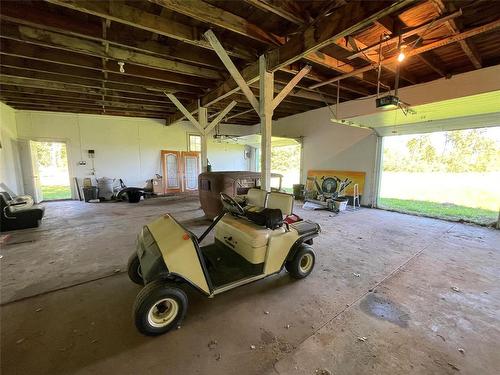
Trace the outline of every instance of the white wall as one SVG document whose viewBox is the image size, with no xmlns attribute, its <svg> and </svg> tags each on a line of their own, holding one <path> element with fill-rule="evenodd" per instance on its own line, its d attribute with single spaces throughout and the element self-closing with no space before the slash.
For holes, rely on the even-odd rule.
<svg viewBox="0 0 500 375">
<path fill-rule="evenodd" d="M 366 173 L 365 189 L 362 204 L 369 205 L 374 197 L 376 189 L 375 174 L 374 170 L 377 163 L 377 135 L 371 130 L 331 123 L 332 111 L 325 107 L 274 121 L 272 135 L 283 137 L 303 137 L 302 176 L 302 183 L 304 183 L 307 175 L 307 171 L 313 169 L 331 169 L 361 171 Z M 399 95 L 401 99 L 414 105 L 418 105 L 493 91 L 500 89 L 500 65 L 454 76 L 450 79 L 440 79 L 430 82 L 401 89 Z M 377 113 L 373 96 L 362 100 L 356 100 L 340 103 L 338 112 L 339 118 L 343 119 Z M 260 132 L 257 124 L 255 131 Z M 331 108 L 335 112 L 335 105 Z"/>
<path fill-rule="evenodd" d="M 325 107 L 282 119 L 273 122 L 273 136 L 298 138 L 303 136 L 302 184 L 306 179 L 308 170 L 329 169 L 366 172 L 365 188 L 361 204 L 370 205 L 373 194 L 373 182 L 377 136 L 370 130 L 351 127 L 345 125 L 335 124 L 330 121 L 331 112 Z"/>
<path fill-rule="evenodd" d="M 21 172 L 17 144 L 17 133 L 15 113 L 14 109 L 0 102 L 0 140 L 1 144 L 0 155 L 0 181 L 7 185 L 10 190 L 17 194 L 22 194 L 23 190 Z"/>
<path fill-rule="evenodd" d="M 95 168 L 97 177 L 122 178 L 128 186 L 142 186 L 145 180 L 154 177 L 155 173 L 162 174 L 160 159 L 160 150 L 170 150 L 187 151 L 187 133 L 197 133 L 196 129 L 186 122 L 165 126 L 163 121 L 150 119 L 92 115 L 29 111 L 16 111 L 18 137 L 22 139 L 57 141 L 63 141 L 67 143 L 69 172 L 71 177 L 88 177 L 91 170 L 91 161 L 86 150 L 95 149 Z M 208 156 L 214 170 L 247 170 L 248 163 L 244 156 L 244 145 L 231 145 L 215 143 L 210 137 L 208 148 Z M 87 161 L 87 166 L 79 166 L 78 161 Z M 226 131 L 233 131 L 230 125 Z"/>
</svg>

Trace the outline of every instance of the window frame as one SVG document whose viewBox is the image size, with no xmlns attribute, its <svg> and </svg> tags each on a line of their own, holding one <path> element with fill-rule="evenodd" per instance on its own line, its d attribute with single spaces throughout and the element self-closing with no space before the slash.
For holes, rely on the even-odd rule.
<svg viewBox="0 0 500 375">
<path fill-rule="evenodd" d="M 189 152 L 201 152 L 201 134 L 197 133 L 187 133 L 187 148 Z M 192 135 L 194 137 L 198 137 L 199 141 L 199 149 L 195 150 L 191 148 L 191 139 Z"/>
</svg>

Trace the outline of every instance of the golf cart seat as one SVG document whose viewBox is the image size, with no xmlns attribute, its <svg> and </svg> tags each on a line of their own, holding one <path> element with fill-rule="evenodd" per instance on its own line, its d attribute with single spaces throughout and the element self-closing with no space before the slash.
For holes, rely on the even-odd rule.
<svg viewBox="0 0 500 375">
<path fill-rule="evenodd" d="M 268 194 L 266 208 L 275 209 L 280 209 L 283 215 L 286 216 L 291 215 L 293 212 L 294 199 L 293 195 L 285 193 L 277 192 L 272 192 Z"/>
<path fill-rule="evenodd" d="M 246 202 L 248 206 L 265 207 L 266 207 L 266 202 L 268 193 L 264 190 L 254 188 L 250 188 L 252 189 L 249 189 L 246 195 Z"/>
<path fill-rule="evenodd" d="M 215 227 L 215 238 L 231 248 L 249 262 L 253 264 L 259 264 L 265 262 L 266 250 L 269 239 L 273 236 L 283 234 L 286 230 L 282 227 L 272 230 L 256 224 L 244 217 L 239 217 L 226 214 Z"/>
</svg>

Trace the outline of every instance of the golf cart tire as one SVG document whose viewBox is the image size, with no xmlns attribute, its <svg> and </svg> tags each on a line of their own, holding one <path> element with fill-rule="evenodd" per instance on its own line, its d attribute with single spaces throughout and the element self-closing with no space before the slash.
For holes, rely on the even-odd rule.
<svg viewBox="0 0 500 375">
<path fill-rule="evenodd" d="M 138 256 L 136 252 L 134 252 L 130 257 L 128 261 L 127 270 L 130 280 L 136 284 L 143 286 L 144 282 L 139 270 L 140 270 L 140 262 Z"/>
<path fill-rule="evenodd" d="M 301 279 L 307 277 L 312 271 L 314 267 L 315 263 L 315 254 L 311 246 L 304 243 L 302 243 L 297 250 L 293 258 L 289 261 L 285 263 L 285 268 L 293 278 L 297 279 Z"/>
<path fill-rule="evenodd" d="M 163 334 L 171 330 L 179 327 L 186 313 L 188 304 L 188 299 L 184 291 L 176 286 L 163 280 L 155 280 L 144 287 L 139 293 L 136 298 L 133 309 L 133 314 L 136 327 L 143 334 L 149 336 L 155 336 Z M 156 303 L 163 300 L 167 300 L 172 301 L 175 305 L 175 314 L 169 319 L 168 324 L 162 325 L 158 323 L 155 327 L 151 317 L 152 311 Z"/>
</svg>

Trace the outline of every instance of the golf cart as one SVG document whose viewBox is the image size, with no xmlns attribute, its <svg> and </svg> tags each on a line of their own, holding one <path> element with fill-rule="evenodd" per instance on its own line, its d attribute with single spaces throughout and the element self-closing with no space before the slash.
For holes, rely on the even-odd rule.
<svg viewBox="0 0 500 375">
<path fill-rule="evenodd" d="M 144 226 L 138 237 L 137 250 L 129 259 L 128 272 L 130 280 L 145 287 L 137 295 L 133 310 L 135 324 L 141 333 L 152 336 L 162 334 L 179 326 L 186 313 L 188 302 L 186 294 L 180 286 L 188 285 L 210 298 L 218 294 L 280 272 L 284 267 L 293 278 L 300 279 L 310 275 L 315 263 L 315 255 L 311 246 L 313 239 L 318 236 L 320 229 L 319 224 L 302 220 L 288 224 L 282 215 L 291 215 L 293 207 L 293 195 L 274 192 L 268 193 L 261 191 L 266 197 L 263 202 L 265 207 L 249 206 L 243 208 L 236 200 L 224 193 L 220 195 L 224 210 L 211 224 L 201 236 L 197 237 L 171 216 L 167 214 Z M 215 230 L 215 241 L 211 244 L 200 247 L 200 243 L 213 230 Z"/>
</svg>

